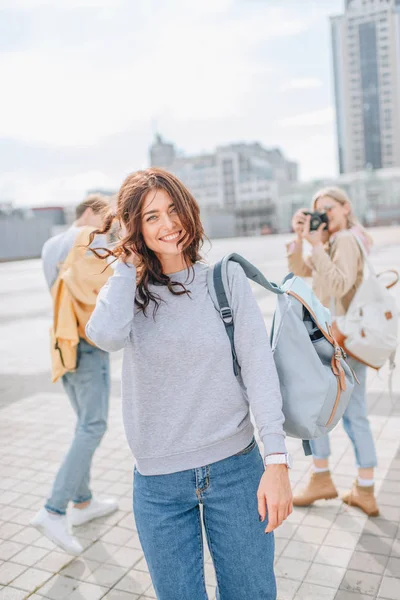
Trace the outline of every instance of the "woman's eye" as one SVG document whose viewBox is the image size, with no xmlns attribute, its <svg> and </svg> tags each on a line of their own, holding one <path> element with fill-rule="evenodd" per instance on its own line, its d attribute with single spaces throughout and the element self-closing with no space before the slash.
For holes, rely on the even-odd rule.
<svg viewBox="0 0 400 600">
<path fill-rule="evenodd" d="M 176 207 L 171 207 L 170 213 L 171 212 L 175 212 L 176 214 L 177 210 L 176 212 Z"/>
<path fill-rule="evenodd" d="M 156 217 L 157 216 L 154 215 L 150 216 L 147 220 L 147 222 L 149 222 L 156 219 Z"/>
</svg>

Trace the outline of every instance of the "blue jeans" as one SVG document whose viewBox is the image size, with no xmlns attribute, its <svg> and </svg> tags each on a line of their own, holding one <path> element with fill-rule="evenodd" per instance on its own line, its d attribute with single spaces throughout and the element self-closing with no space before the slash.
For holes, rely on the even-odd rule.
<svg viewBox="0 0 400 600">
<path fill-rule="evenodd" d="M 257 507 L 257 489 L 264 470 L 263 462 L 254 439 L 251 445 L 238 454 L 207 466 L 166 475 L 143 476 L 135 468 L 134 481 L 134 511 L 138 533 L 142 545 L 158 600 L 207 600 L 204 573 L 200 503 L 203 507 L 203 523 L 217 578 L 217 597 L 221 600 L 276 600 L 276 585 L 273 567 L 274 555 L 274 534 L 264 534 L 267 523 L 260 523 Z"/>
<path fill-rule="evenodd" d="M 78 346 L 76 371 L 65 374 L 62 379 L 63 385 L 77 417 L 77 422 L 74 439 L 60 469 L 57 474 L 50 497 L 45 506 L 49 511 L 64 515 L 69 501 L 76 503 L 82 503 L 91 499 L 92 495 L 89 487 L 91 462 L 95 451 L 99 445 L 107 427 L 110 386 L 109 355 L 105 352 L 81 339 Z"/>
<path fill-rule="evenodd" d="M 343 426 L 352 443 L 358 468 L 372 468 L 377 466 L 377 459 L 374 441 L 367 415 L 366 384 L 367 367 L 355 359 L 349 358 L 346 360 L 354 370 L 360 382 L 360 385 L 356 383 L 347 408 L 343 416 Z M 330 447 L 329 436 L 326 435 L 318 439 L 310 442 L 312 451 L 313 457 L 324 459 L 330 457 Z"/>
</svg>

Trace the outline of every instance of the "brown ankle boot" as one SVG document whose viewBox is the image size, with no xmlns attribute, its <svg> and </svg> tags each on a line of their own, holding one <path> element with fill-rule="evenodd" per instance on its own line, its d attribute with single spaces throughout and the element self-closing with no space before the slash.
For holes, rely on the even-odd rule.
<svg viewBox="0 0 400 600">
<path fill-rule="evenodd" d="M 313 472 L 306 487 L 293 497 L 293 506 L 306 506 L 310 505 L 317 500 L 324 499 L 326 500 L 338 497 L 338 493 L 331 478 L 330 470 L 318 473 Z"/>
<path fill-rule="evenodd" d="M 359 486 L 357 480 L 354 483 L 352 488 L 342 498 L 343 502 L 350 506 L 355 506 L 361 509 L 366 514 L 371 517 L 379 517 L 379 511 L 374 493 L 374 485 L 366 487 L 364 486 Z"/>
</svg>

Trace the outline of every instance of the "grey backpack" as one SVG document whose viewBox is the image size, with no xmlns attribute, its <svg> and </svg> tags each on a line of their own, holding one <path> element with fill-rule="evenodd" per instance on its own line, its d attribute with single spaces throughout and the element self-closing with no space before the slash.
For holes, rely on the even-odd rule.
<svg viewBox="0 0 400 600">
<path fill-rule="evenodd" d="M 284 428 L 288 436 L 302 439 L 305 453 L 310 454 L 309 440 L 318 438 L 332 430 L 340 420 L 348 404 L 354 385 L 353 371 L 344 360 L 346 356 L 332 335 L 330 311 L 324 307 L 304 280 L 291 274 L 286 277 L 281 286 L 271 282 L 254 266 L 238 254 L 229 254 L 208 270 L 208 289 L 214 304 L 221 317 L 231 344 L 234 370 L 236 376 L 240 377 L 240 367 L 238 363 L 234 346 L 234 315 L 231 308 L 231 295 L 228 276 L 228 262 L 232 261 L 240 264 L 248 278 L 277 295 L 277 304 L 274 316 L 271 334 L 271 346 L 279 378 L 285 419 Z"/>
</svg>

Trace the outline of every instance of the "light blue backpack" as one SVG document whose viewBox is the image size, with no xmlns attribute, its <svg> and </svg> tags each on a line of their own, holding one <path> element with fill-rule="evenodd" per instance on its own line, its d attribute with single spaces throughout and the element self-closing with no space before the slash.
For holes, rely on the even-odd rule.
<svg viewBox="0 0 400 600">
<path fill-rule="evenodd" d="M 220 314 L 232 347 L 233 367 L 236 376 L 240 377 L 240 367 L 238 363 L 234 346 L 234 315 L 231 309 L 231 296 L 228 277 L 228 262 L 232 261 L 240 264 L 248 278 L 277 295 L 277 304 L 274 316 L 271 334 L 271 346 L 279 378 L 285 419 L 284 428 L 288 436 L 302 439 L 305 453 L 310 454 L 309 440 L 318 438 L 332 430 L 340 420 L 347 406 L 354 387 L 354 379 L 352 370 L 344 360 L 346 356 L 332 336 L 330 311 L 322 305 L 308 285 L 300 278 L 290 274 L 286 277 L 281 286 L 271 282 L 254 266 L 238 254 L 229 254 L 208 270 L 208 289 L 216 309 Z"/>
</svg>

